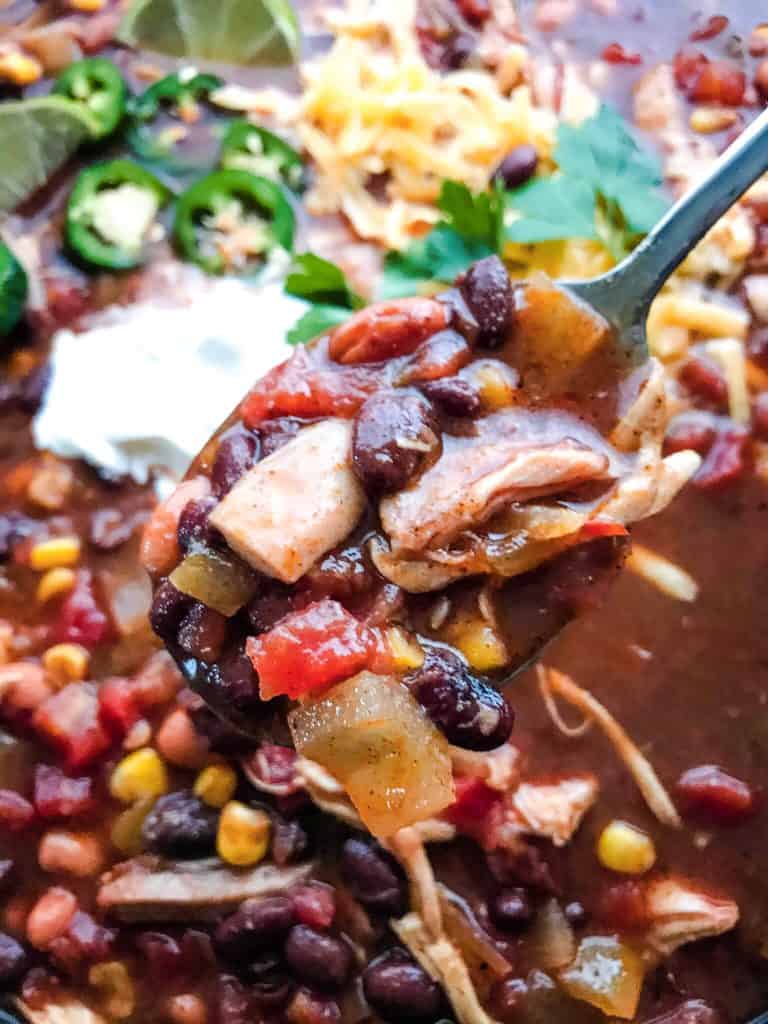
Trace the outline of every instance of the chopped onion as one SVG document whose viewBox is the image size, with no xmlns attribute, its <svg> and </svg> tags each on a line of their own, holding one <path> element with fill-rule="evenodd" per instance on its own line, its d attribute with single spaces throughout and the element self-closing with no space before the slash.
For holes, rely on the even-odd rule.
<svg viewBox="0 0 768 1024">
<path fill-rule="evenodd" d="M 532 961 L 547 971 L 562 968 L 572 963 L 576 952 L 576 942 L 572 928 L 558 902 L 553 897 L 543 905 L 537 915 L 531 931 L 529 940 Z"/>
<path fill-rule="evenodd" d="M 607 1015 L 626 1020 L 634 1020 L 644 979 L 644 967 L 642 958 L 637 952 L 613 936 L 587 936 L 580 942 L 575 958 L 571 964 L 558 975 L 560 983 L 571 996 L 595 1006 Z"/>
</svg>

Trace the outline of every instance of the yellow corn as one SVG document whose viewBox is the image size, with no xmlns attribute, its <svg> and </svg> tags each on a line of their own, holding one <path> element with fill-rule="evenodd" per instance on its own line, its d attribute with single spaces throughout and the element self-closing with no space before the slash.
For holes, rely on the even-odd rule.
<svg viewBox="0 0 768 1024">
<path fill-rule="evenodd" d="M 165 764 L 154 749 L 147 747 L 129 754 L 118 763 L 111 776 L 109 786 L 112 796 L 124 803 L 132 803 L 143 798 L 158 797 L 168 792 L 169 782 Z"/>
<path fill-rule="evenodd" d="M 144 843 L 142 833 L 142 827 L 145 820 L 155 803 L 155 798 L 151 797 L 136 801 L 114 819 L 110 834 L 111 842 L 119 852 L 125 856 L 136 856 L 144 851 Z"/>
<path fill-rule="evenodd" d="M 89 971 L 88 978 L 90 984 L 101 991 L 103 1009 L 110 1018 L 117 1019 L 123 1019 L 132 1015 L 135 1008 L 135 991 L 133 982 L 125 965 L 119 961 L 107 961 L 92 966 Z"/>
<path fill-rule="evenodd" d="M 89 652 L 83 647 L 74 643 L 60 643 L 49 648 L 42 654 L 42 663 L 43 667 L 54 683 L 61 687 L 68 683 L 81 681 L 85 679 L 88 672 L 90 657 Z"/>
<path fill-rule="evenodd" d="M 729 109 L 716 107 L 699 107 L 692 112 L 689 123 L 692 130 L 701 134 L 708 134 L 718 132 L 730 127 L 735 124 L 739 116 L 737 112 Z"/>
<path fill-rule="evenodd" d="M 404 672 L 421 667 L 425 659 L 424 651 L 415 639 L 411 638 L 404 630 L 396 626 L 387 630 L 387 638 L 394 663 L 395 670 Z"/>
<path fill-rule="evenodd" d="M 80 539 L 74 536 L 52 538 L 39 542 L 33 546 L 30 552 L 30 565 L 33 570 L 44 571 L 60 567 L 70 567 L 76 565 L 80 558 L 81 548 Z"/>
<path fill-rule="evenodd" d="M 514 401 L 517 391 L 514 380 L 502 365 L 484 364 L 477 370 L 477 381 L 483 406 L 491 412 L 508 406 Z"/>
<path fill-rule="evenodd" d="M 507 664 L 509 659 L 505 644 L 501 638 L 491 626 L 483 620 L 477 620 L 458 630 L 455 636 L 455 644 L 464 655 L 472 668 L 480 672 L 486 672 L 502 667 Z"/>
<path fill-rule="evenodd" d="M 652 868 L 656 859 L 656 851 L 652 838 L 637 827 L 620 820 L 613 820 L 602 832 L 597 843 L 597 856 L 603 866 L 615 872 L 631 875 L 642 875 Z"/>
<path fill-rule="evenodd" d="M 205 803 L 212 807 L 221 808 L 230 801 L 234 794 L 237 784 L 237 774 L 228 764 L 213 764 L 203 769 L 198 775 L 194 785 L 194 793 Z"/>
<path fill-rule="evenodd" d="M 47 571 L 41 578 L 37 587 L 36 598 L 39 603 L 45 603 L 53 598 L 67 593 L 74 587 L 76 580 L 76 574 L 71 568 L 59 567 Z"/>
<path fill-rule="evenodd" d="M 222 860 L 236 866 L 248 866 L 257 864 L 266 856 L 270 838 L 270 818 L 265 812 L 251 808 L 237 801 L 231 801 L 222 809 L 217 836 L 217 851 Z"/>
<path fill-rule="evenodd" d="M 8 81 L 18 86 L 27 86 L 39 80 L 43 74 L 42 64 L 34 58 L 19 52 L 4 54 L 0 56 L 0 80 Z"/>
</svg>

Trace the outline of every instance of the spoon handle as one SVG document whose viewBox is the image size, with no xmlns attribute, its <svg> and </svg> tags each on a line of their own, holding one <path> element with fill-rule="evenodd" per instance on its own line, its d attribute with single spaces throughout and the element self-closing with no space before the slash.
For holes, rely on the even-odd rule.
<svg viewBox="0 0 768 1024">
<path fill-rule="evenodd" d="M 633 327 L 643 323 L 651 302 L 669 276 L 715 223 L 734 203 L 768 168 L 768 110 L 764 110 L 719 158 L 706 176 L 671 208 L 633 252 L 608 274 L 591 282 L 581 283 L 575 287 L 578 293 L 617 324 L 632 332 Z"/>
</svg>

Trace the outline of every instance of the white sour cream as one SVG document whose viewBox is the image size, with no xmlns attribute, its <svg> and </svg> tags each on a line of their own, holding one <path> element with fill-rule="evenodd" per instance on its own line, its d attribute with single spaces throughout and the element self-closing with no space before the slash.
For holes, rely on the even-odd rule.
<svg viewBox="0 0 768 1024">
<path fill-rule="evenodd" d="M 114 307 L 81 333 L 63 330 L 54 337 L 51 359 L 52 377 L 46 398 L 32 426 L 36 445 L 65 457 L 81 457 L 91 464 L 145 483 L 153 475 L 161 481 L 177 480 L 208 438 L 256 380 L 293 351 L 284 341 L 285 334 L 307 308 L 303 301 L 284 295 L 280 281 L 257 287 L 234 279 L 202 282 L 173 307 L 151 298 L 129 307 Z"/>
</svg>

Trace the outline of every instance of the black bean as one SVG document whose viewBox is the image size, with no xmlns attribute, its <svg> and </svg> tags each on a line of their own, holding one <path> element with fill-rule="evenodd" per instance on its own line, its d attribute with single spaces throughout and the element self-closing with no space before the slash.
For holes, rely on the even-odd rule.
<svg viewBox="0 0 768 1024">
<path fill-rule="evenodd" d="M 29 958 L 25 949 L 16 939 L 4 933 L 0 933 L 0 984 L 4 989 L 18 980 L 29 966 Z"/>
<path fill-rule="evenodd" d="M 211 472 L 211 483 L 213 494 L 218 498 L 224 497 L 244 474 L 248 470 L 252 467 L 259 458 L 260 448 L 259 438 L 238 425 L 224 435 L 220 441 Z"/>
<path fill-rule="evenodd" d="M 367 1002 L 382 1018 L 395 1024 L 401 1021 L 434 1021 L 440 1012 L 443 1002 L 442 990 L 404 950 L 392 949 L 380 956 L 368 966 L 363 975 L 363 989 Z"/>
<path fill-rule="evenodd" d="M 259 426 L 259 435 L 261 442 L 262 457 L 266 457 L 272 454 L 294 437 L 305 424 L 296 418 L 283 417 L 272 420 L 269 420 Z"/>
<path fill-rule="evenodd" d="M 189 791 L 179 791 L 160 798 L 144 821 L 141 833 L 148 850 L 162 855 L 184 859 L 202 857 L 213 853 L 215 849 L 218 818 L 217 812 L 204 804 Z"/>
<path fill-rule="evenodd" d="M 236 911 L 221 922 L 214 933 L 214 942 L 220 954 L 231 961 L 243 963 L 255 959 L 256 955 L 282 943 L 295 922 L 292 901 L 283 895 L 258 899 L 247 899 Z"/>
<path fill-rule="evenodd" d="M 241 648 L 229 652 L 215 664 L 210 666 L 206 675 L 206 681 L 214 693 L 212 699 L 215 704 L 230 704 L 240 711 L 254 711 L 260 706 L 258 680 L 251 661 Z"/>
<path fill-rule="evenodd" d="M 464 417 L 474 417 L 481 409 L 481 399 L 478 390 L 471 382 L 455 376 L 427 382 L 420 385 L 420 389 L 426 396 L 431 401 L 449 416 Z"/>
<path fill-rule="evenodd" d="M 528 999 L 529 989 L 525 979 L 517 977 L 506 977 L 495 984 L 491 997 L 492 1011 L 494 1015 L 506 1024 L 525 1019 L 525 1005 Z"/>
<path fill-rule="evenodd" d="M 210 496 L 206 498 L 191 500 L 184 507 L 180 515 L 177 533 L 178 543 L 182 552 L 186 553 L 193 549 L 201 547 L 213 548 L 222 541 L 221 535 L 209 522 L 210 512 L 217 506 L 217 501 L 214 497 Z"/>
<path fill-rule="evenodd" d="M 498 180 L 508 189 L 517 188 L 526 182 L 535 174 L 538 163 L 538 154 L 535 148 L 529 144 L 522 144 L 513 148 L 501 162 L 494 172 L 494 179 Z"/>
<path fill-rule="evenodd" d="M 254 1009 L 249 989 L 236 977 L 221 974 L 218 979 L 216 993 L 216 1024 L 252 1024 L 254 1017 Z"/>
<path fill-rule="evenodd" d="M 306 852 L 309 845 L 309 837 L 300 823 L 294 820 L 276 819 L 273 824 L 271 848 L 272 858 L 279 867 L 299 861 Z"/>
<path fill-rule="evenodd" d="M 373 494 L 395 491 L 405 486 L 440 444 L 438 430 L 434 411 L 428 400 L 415 391 L 381 391 L 367 399 L 356 417 L 353 436 L 353 467 L 366 490 Z"/>
<path fill-rule="evenodd" d="M 290 1024 L 341 1024 L 341 1012 L 337 1003 L 329 998 L 310 991 L 306 989 L 299 989 L 292 1001 L 286 1015 Z"/>
<path fill-rule="evenodd" d="M 503 930 L 515 930 L 528 923 L 532 920 L 534 913 L 534 908 L 527 890 L 521 887 L 508 887 L 498 891 L 489 902 L 488 908 L 491 919 L 496 926 Z"/>
<path fill-rule="evenodd" d="M 226 639 L 227 619 L 220 613 L 208 607 L 201 602 L 195 601 L 183 619 L 178 629 L 177 643 L 184 652 L 206 663 L 215 662 L 221 653 Z"/>
<path fill-rule="evenodd" d="M 564 913 L 566 918 L 571 925 L 576 928 L 583 927 L 589 919 L 589 913 L 580 901 L 571 901 L 564 908 Z"/>
<path fill-rule="evenodd" d="M 150 623 L 153 630 L 160 638 L 166 641 L 175 640 L 177 632 L 182 621 L 192 605 L 192 599 L 177 589 L 168 579 L 159 585 L 154 594 L 149 615 Z"/>
<path fill-rule="evenodd" d="M 366 561 L 363 551 L 357 544 L 332 550 L 309 570 L 306 579 L 311 588 L 313 596 L 323 596 L 334 597 L 342 600 L 371 590 L 376 577 Z"/>
<path fill-rule="evenodd" d="M 460 288 L 455 287 L 437 296 L 446 309 L 449 315 L 449 326 L 461 334 L 471 345 L 478 340 L 479 333 L 479 325 L 470 309 Z"/>
<path fill-rule="evenodd" d="M 39 526 L 32 520 L 15 511 L 0 516 L 0 561 L 5 561 L 11 556 L 15 545 L 26 538 L 32 535 Z"/>
<path fill-rule="evenodd" d="M 404 877 L 398 865 L 390 855 L 377 844 L 357 838 L 350 838 L 343 845 L 341 855 L 341 873 L 354 897 L 367 908 L 391 916 L 401 916 L 407 907 L 407 891 Z"/>
<path fill-rule="evenodd" d="M 473 750 L 491 750 L 505 742 L 509 738 L 514 722 L 514 713 L 502 694 L 488 683 L 473 675 L 457 654 L 445 648 L 429 648 L 423 666 L 407 678 L 413 693 L 435 723 L 453 744 Z"/>
<path fill-rule="evenodd" d="M 481 345 L 494 346 L 502 343 L 511 327 L 514 309 L 514 296 L 511 282 L 505 266 L 496 255 L 485 258 L 473 264 L 466 273 L 461 282 L 462 292 L 472 313 L 477 321 L 480 329 L 479 341 Z"/>
<path fill-rule="evenodd" d="M 305 925 L 296 925 L 291 930 L 285 943 L 285 957 L 288 964 L 296 975 L 303 981 L 321 988 L 337 988 L 342 986 L 348 978 L 352 967 L 353 955 L 350 946 L 341 939 L 318 931 Z"/>
<path fill-rule="evenodd" d="M 247 605 L 246 612 L 253 632 L 257 634 L 268 631 L 283 617 L 293 610 L 294 602 L 294 591 L 286 585 L 274 580 L 264 579 L 260 589 Z"/>
</svg>

